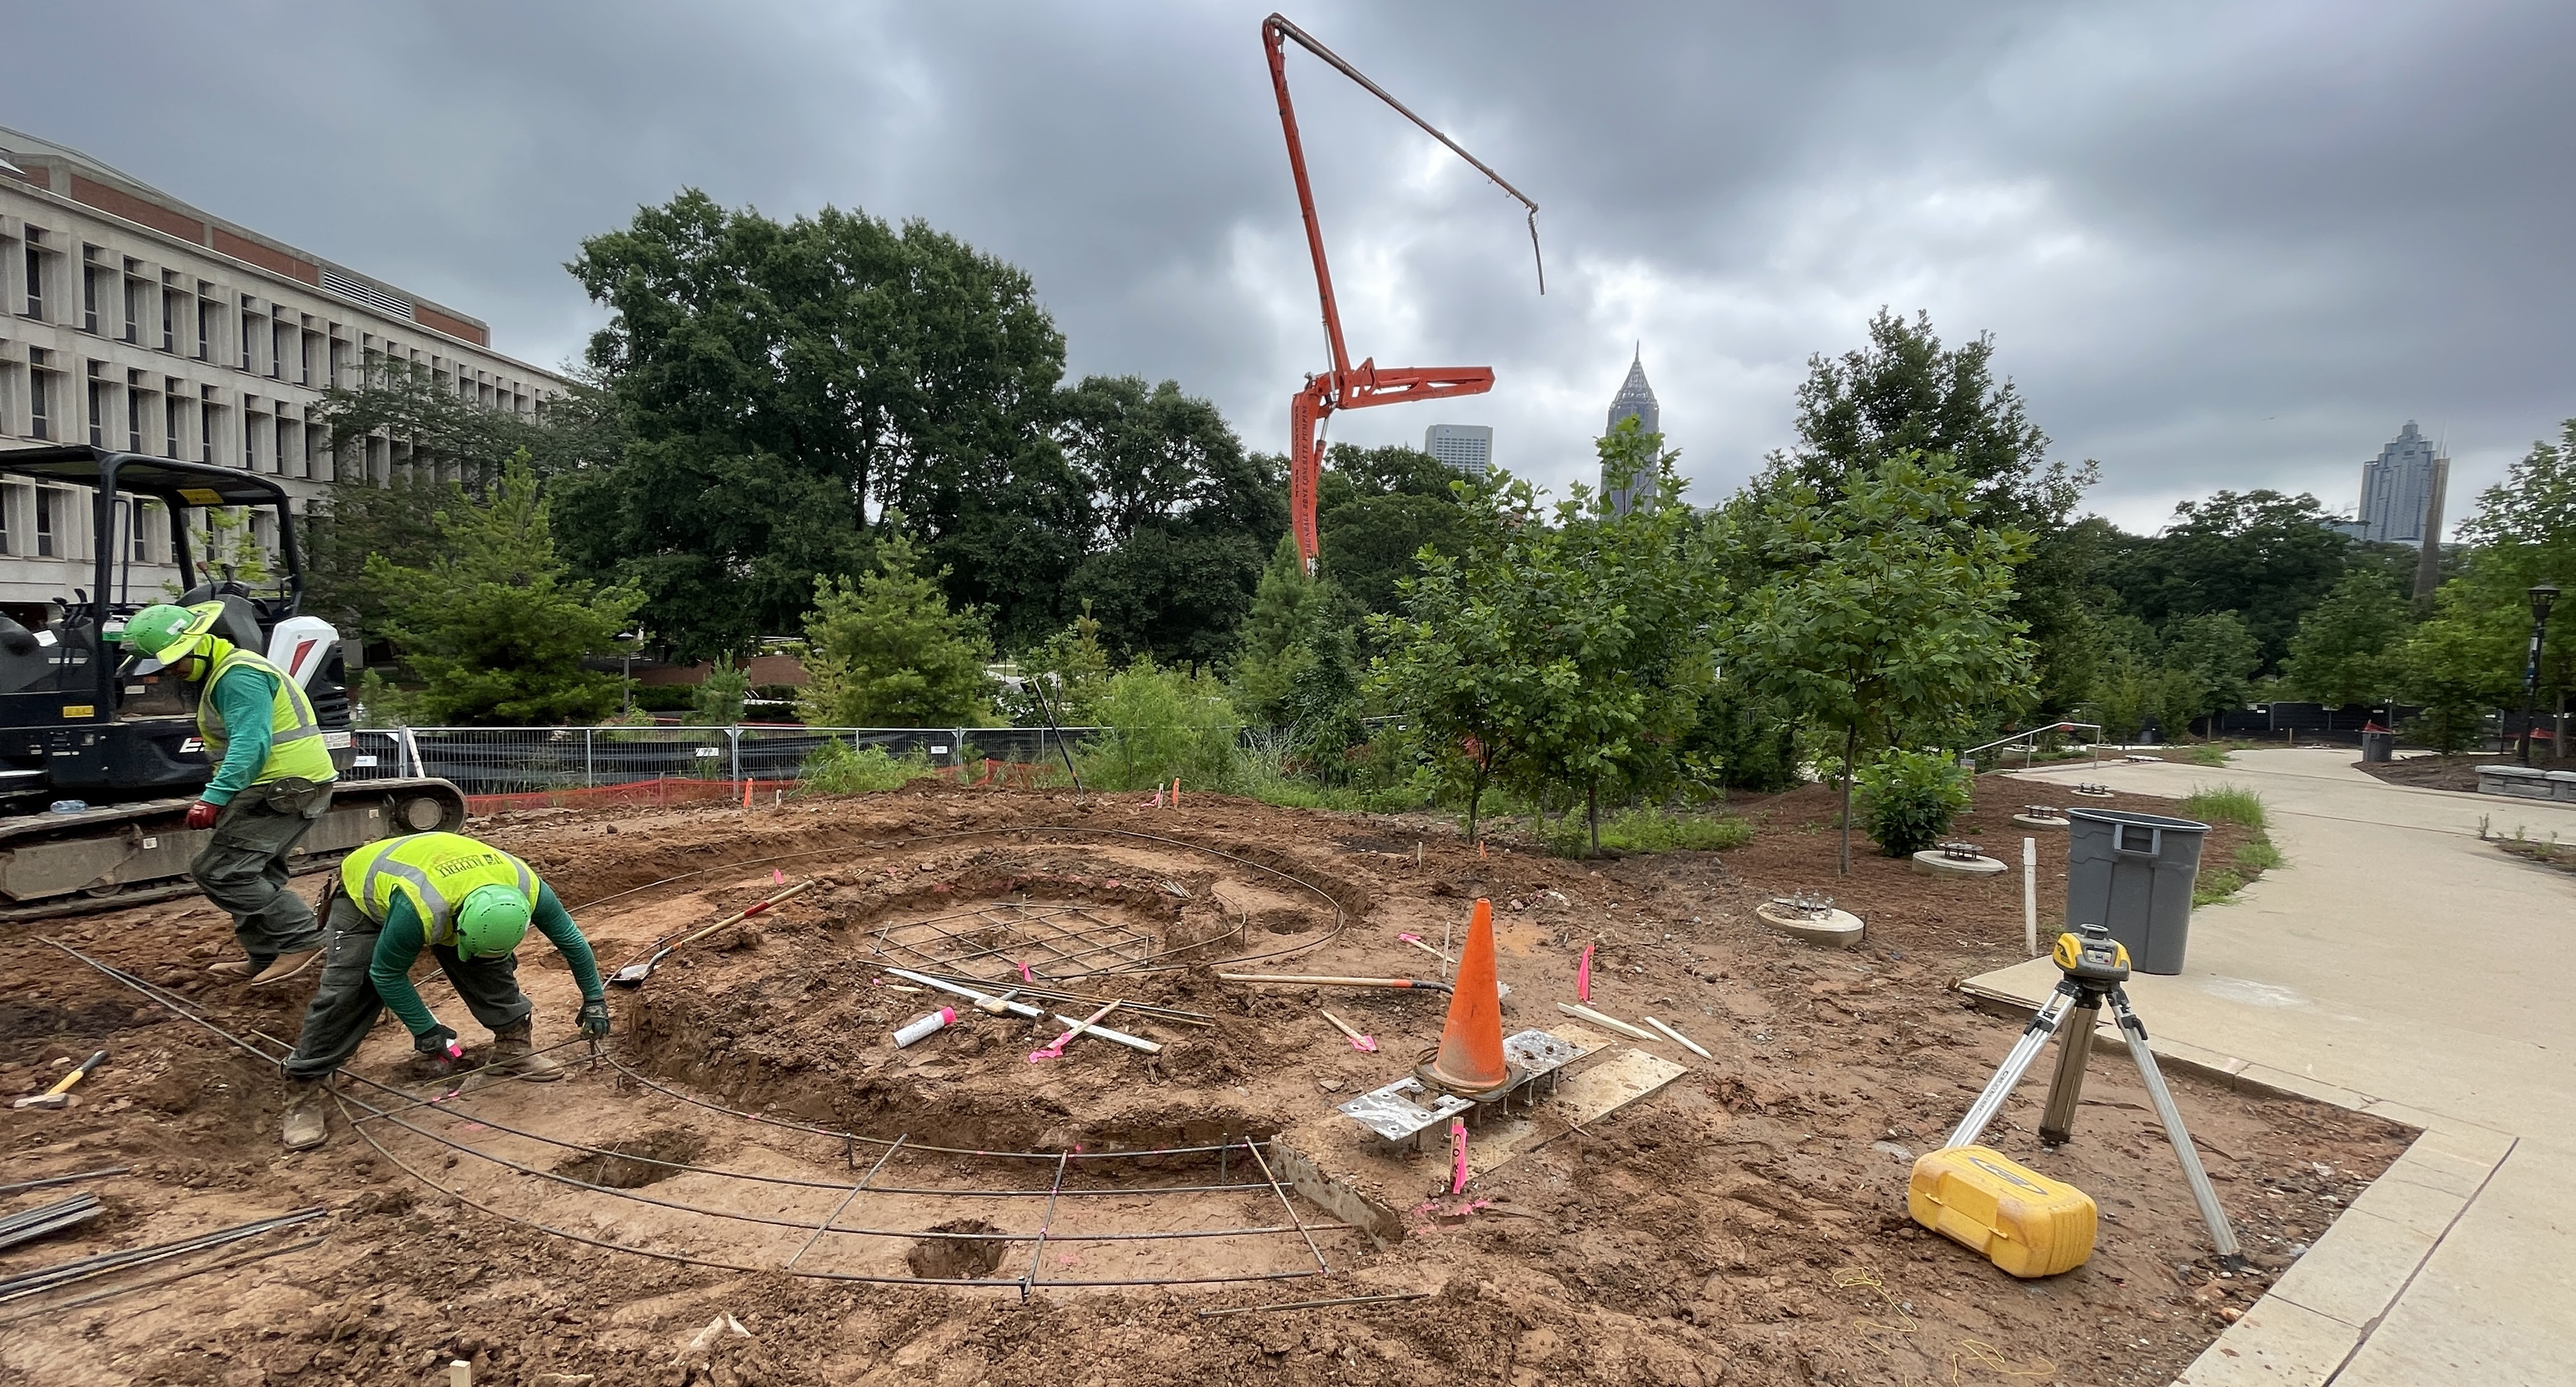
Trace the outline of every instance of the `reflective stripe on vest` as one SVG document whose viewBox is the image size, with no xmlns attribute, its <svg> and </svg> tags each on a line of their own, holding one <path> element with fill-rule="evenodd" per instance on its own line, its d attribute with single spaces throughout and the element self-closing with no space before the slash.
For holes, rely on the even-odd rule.
<svg viewBox="0 0 2576 1387">
<path fill-rule="evenodd" d="M 235 668 L 248 668 L 269 676 L 272 681 L 271 751 L 251 782 L 261 784 L 295 776 L 319 784 L 331 782 L 337 775 L 312 705 L 304 690 L 285 672 L 258 655 L 235 648 L 218 659 L 199 699 L 197 724 L 210 760 L 220 764 L 229 740 L 214 693 L 216 682 Z"/>
<path fill-rule="evenodd" d="M 381 840 L 348 855 L 341 870 L 344 894 L 370 919 L 380 924 L 386 920 L 397 896 L 409 901 L 430 945 L 451 945 L 455 942 L 454 907 L 474 890 L 486 885 L 514 885 L 533 905 L 540 885 L 533 871 L 521 860 L 461 834 L 434 832 Z"/>
</svg>

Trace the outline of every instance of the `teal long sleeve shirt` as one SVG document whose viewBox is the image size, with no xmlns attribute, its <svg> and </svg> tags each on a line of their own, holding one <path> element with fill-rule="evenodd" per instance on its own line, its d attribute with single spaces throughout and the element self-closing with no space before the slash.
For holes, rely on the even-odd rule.
<svg viewBox="0 0 2576 1387">
<path fill-rule="evenodd" d="M 393 1010 L 416 1039 L 439 1024 L 410 980 L 409 972 L 425 946 L 425 932 L 419 917 L 408 900 L 397 893 L 371 955 L 369 975 L 382 1002 Z M 553 944 L 569 966 L 586 1002 L 604 999 L 604 988 L 592 949 L 550 887 L 540 884 L 530 924 Z"/>
<path fill-rule="evenodd" d="M 238 665 L 219 676 L 204 696 L 213 699 L 228 738 L 222 762 L 198 798 L 215 805 L 224 805 L 255 780 L 272 751 L 272 721 L 277 684 L 273 678 L 257 668 Z"/>
</svg>

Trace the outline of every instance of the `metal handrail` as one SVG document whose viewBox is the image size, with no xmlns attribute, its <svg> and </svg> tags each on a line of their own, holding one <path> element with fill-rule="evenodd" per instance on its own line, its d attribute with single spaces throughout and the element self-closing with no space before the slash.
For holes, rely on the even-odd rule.
<svg viewBox="0 0 2576 1387">
<path fill-rule="evenodd" d="M 2088 728 L 2096 734 L 2089 744 L 2092 748 L 2094 765 L 2100 765 L 2100 747 L 2104 730 L 2103 725 L 2066 721 L 2061 721 L 2047 726 L 2030 729 L 1957 753 L 1957 759 L 1968 759 L 1983 751 L 2021 742 L 2026 744 L 2026 767 L 2029 763 L 2027 753 L 2035 751 L 2035 737 L 2045 734 Z"/>
</svg>

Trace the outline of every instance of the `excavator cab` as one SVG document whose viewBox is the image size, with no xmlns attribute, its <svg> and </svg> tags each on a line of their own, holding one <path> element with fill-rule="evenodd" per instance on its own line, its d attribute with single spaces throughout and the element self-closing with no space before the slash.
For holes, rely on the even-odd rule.
<svg viewBox="0 0 2576 1387">
<path fill-rule="evenodd" d="M 43 487 L 39 536 L 48 553 L 66 551 L 83 569 L 52 594 L 0 593 L 0 921 L 123 904 L 185 891 L 185 865 L 206 833 L 179 827 L 186 805 L 213 772 L 194 725 L 199 688 L 147 658 L 128 657 L 119 642 L 126 618 L 153 603 L 223 604 L 215 631 L 234 646 L 261 654 L 305 688 L 340 771 L 353 768 L 343 643 L 330 623 L 301 613 L 305 577 L 296 516 L 282 484 L 240 469 L 77 445 L 0 451 L 0 481 Z M 316 865 L 387 833 L 461 827 L 466 806 L 454 784 L 435 778 L 375 777 L 343 788 L 303 845 Z M 202 514 L 220 508 L 270 518 L 248 526 L 270 544 L 260 561 L 276 570 L 272 579 L 250 581 L 202 551 L 219 530 Z M 87 492 L 86 559 L 74 490 Z"/>
</svg>

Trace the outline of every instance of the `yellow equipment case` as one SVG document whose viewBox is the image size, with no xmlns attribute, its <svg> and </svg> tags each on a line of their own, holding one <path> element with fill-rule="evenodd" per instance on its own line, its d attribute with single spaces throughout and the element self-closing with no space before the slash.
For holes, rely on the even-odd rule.
<svg viewBox="0 0 2576 1387">
<path fill-rule="evenodd" d="M 1908 1189 L 1908 1211 L 1915 1221 L 1980 1253 L 2010 1275 L 2025 1278 L 2050 1276 L 2081 1266 L 2090 1256 L 2098 1223 L 2095 1202 L 2080 1190 L 2037 1173 L 1986 1147 L 1968 1146 L 1935 1150 L 1916 1159 Z"/>
</svg>

